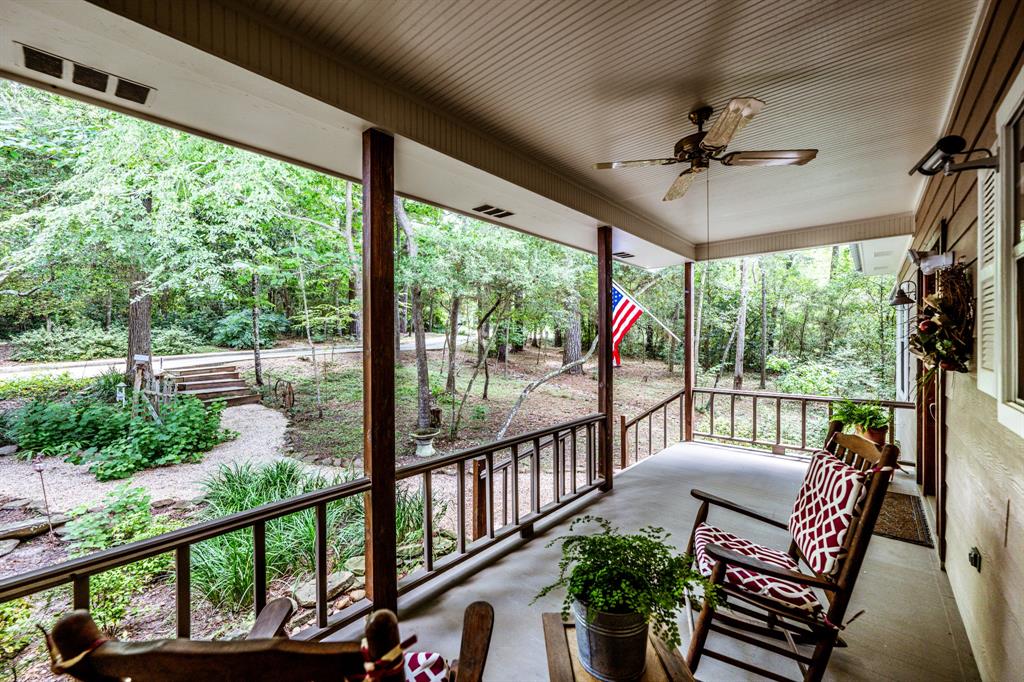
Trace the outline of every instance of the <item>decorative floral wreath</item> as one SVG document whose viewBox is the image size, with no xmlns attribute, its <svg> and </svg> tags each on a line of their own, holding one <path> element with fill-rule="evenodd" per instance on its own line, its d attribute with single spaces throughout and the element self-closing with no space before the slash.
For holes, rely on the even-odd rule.
<svg viewBox="0 0 1024 682">
<path fill-rule="evenodd" d="M 916 329 L 909 339 L 910 351 L 921 359 L 927 371 L 920 378 L 919 383 L 927 382 L 938 369 L 964 373 L 968 371 L 968 364 L 972 356 L 975 318 L 973 293 L 966 264 L 956 264 L 940 269 L 937 273 L 937 292 L 924 298 L 919 307 Z"/>
</svg>

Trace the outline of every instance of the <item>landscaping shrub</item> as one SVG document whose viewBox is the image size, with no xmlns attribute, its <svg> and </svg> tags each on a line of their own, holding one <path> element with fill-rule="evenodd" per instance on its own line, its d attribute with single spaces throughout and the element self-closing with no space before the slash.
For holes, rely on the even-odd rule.
<svg viewBox="0 0 1024 682">
<path fill-rule="evenodd" d="M 792 367 L 793 363 L 791 359 L 787 357 L 771 356 L 766 359 L 765 368 L 767 372 L 775 374 L 782 374 L 790 371 Z"/>
<path fill-rule="evenodd" d="M 84 506 L 74 510 L 67 527 L 72 556 L 81 556 L 105 549 L 152 537 L 174 529 L 176 525 L 164 518 L 153 516 L 149 496 L 144 488 L 123 485 L 107 494 L 100 510 L 89 512 Z M 90 578 L 90 612 L 97 624 L 108 633 L 113 634 L 125 617 L 137 609 L 132 608 L 133 598 L 155 581 L 169 573 L 172 565 L 171 554 L 164 554 L 100 573 Z"/>
<path fill-rule="evenodd" d="M 32 626 L 31 617 L 31 607 L 28 601 L 22 598 L 0 604 L 0 665 L 4 666 L 15 658 L 37 635 Z"/>
<path fill-rule="evenodd" d="M 329 479 L 320 474 L 310 472 L 295 460 L 282 460 L 260 467 L 247 463 L 223 466 L 205 482 L 205 498 L 204 519 L 220 517 L 351 480 L 354 474 L 346 473 Z M 237 610 L 253 603 L 253 536 L 249 529 L 206 540 L 193 546 L 193 586 L 217 607 Z M 267 577 L 271 581 L 312 572 L 315 567 L 315 511 L 310 509 L 266 522 Z M 362 554 L 364 545 L 364 518 L 363 495 L 356 495 L 331 503 L 327 507 L 329 561 L 338 567 L 350 557 Z M 396 527 L 399 545 L 422 541 L 423 498 L 420 494 L 405 491 L 400 488 L 397 492 Z M 444 505 L 434 505 L 438 520 L 444 515 Z"/>
<path fill-rule="evenodd" d="M 42 328 L 22 333 L 12 339 L 13 350 L 11 358 L 17 361 L 50 362 L 124 357 L 127 346 L 127 330 L 122 327 L 111 327 L 107 331 L 97 326 L 78 326 L 74 327 L 55 327 L 49 332 Z M 158 355 L 184 354 L 194 352 L 204 345 L 204 341 L 187 329 L 173 327 L 152 330 L 152 353 Z"/>
<path fill-rule="evenodd" d="M 206 406 L 193 396 L 179 399 L 161 409 L 162 423 L 158 423 L 145 416 L 132 417 L 129 408 L 90 401 L 50 403 L 36 400 L 15 413 L 10 433 L 27 457 L 35 454 L 67 456 L 70 462 L 89 464 L 89 469 L 100 481 L 124 478 L 142 469 L 200 460 L 203 452 L 235 435 L 219 428 L 223 402 Z"/>
<path fill-rule="evenodd" d="M 240 310 L 231 313 L 220 320 L 217 324 L 213 334 L 213 342 L 219 346 L 226 346 L 239 349 L 253 349 L 253 343 L 251 310 Z M 289 331 L 291 326 L 287 317 L 277 313 L 267 312 L 261 314 L 259 324 L 262 349 L 272 347 L 277 337 Z"/>
<path fill-rule="evenodd" d="M 837 393 L 839 386 L 839 371 L 833 367 L 816 361 L 807 361 L 795 367 L 778 379 L 778 387 L 781 392 L 795 394 L 805 394 L 831 396 Z"/>
<path fill-rule="evenodd" d="M 45 375 L 12 379 L 0 381 L 0 400 L 22 399 L 41 400 L 59 400 L 79 391 L 90 385 L 94 379 L 84 378 L 74 378 L 65 372 L 57 375 Z"/>
</svg>

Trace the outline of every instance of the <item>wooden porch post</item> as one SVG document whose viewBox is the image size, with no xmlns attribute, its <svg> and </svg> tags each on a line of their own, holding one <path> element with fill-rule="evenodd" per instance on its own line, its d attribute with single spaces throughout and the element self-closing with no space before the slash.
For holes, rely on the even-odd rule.
<svg viewBox="0 0 1024 682">
<path fill-rule="evenodd" d="M 684 264 L 684 314 L 685 320 L 684 343 L 684 411 L 685 426 L 684 437 L 686 441 L 693 441 L 694 403 L 694 395 L 693 391 L 696 380 L 696 356 L 697 350 L 694 346 L 695 337 L 693 296 L 694 282 L 694 263 L 690 261 Z"/>
<path fill-rule="evenodd" d="M 363 132 L 363 293 L 364 471 L 371 480 L 371 489 L 365 500 L 365 561 L 366 591 L 375 609 L 397 610 L 397 573 L 395 517 L 396 498 L 394 373 L 395 369 L 394 316 L 394 138 L 383 131 L 371 129 Z"/>
<path fill-rule="evenodd" d="M 599 226 L 598 231 L 598 318 L 597 323 L 599 339 L 598 344 L 598 407 L 605 417 L 599 424 L 598 439 L 599 467 L 603 477 L 601 491 L 611 491 L 613 483 L 613 392 L 612 342 L 611 338 L 612 326 L 611 294 L 612 284 L 612 243 L 611 226 Z"/>
</svg>

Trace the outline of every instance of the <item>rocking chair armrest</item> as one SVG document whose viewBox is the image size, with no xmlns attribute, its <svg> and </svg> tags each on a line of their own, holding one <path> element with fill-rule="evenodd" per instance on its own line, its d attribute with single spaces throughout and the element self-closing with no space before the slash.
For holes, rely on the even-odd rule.
<svg viewBox="0 0 1024 682">
<path fill-rule="evenodd" d="M 262 609 L 246 638 L 250 640 L 259 639 L 268 639 L 282 637 L 287 639 L 286 627 L 289 620 L 297 609 L 296 603 L 291 598 L 281 597 L 272 600 Z"/>
<path fill-rule="evenodd" d="M 455 682 L 481 682 L 488 653 L 494 620 L 494 609 L 487 601 L 478 601 L 470 604 L 465 610 L 461 645 L 459 657 L 452 665 Z"/>
<path fill-rule="evenodd" d="M 831 591 L 836 591 L 836 585 L 832 582 L 819 577 L 785 569 L 739 553 L 716 544 L 709 544 L 704 548 L 707 555 L 716 561 L 722 562 L 729 566 L 734 566 L 751 570 L 765 575 L 799 584 Z"/>
<path fill-rule="evenodd" d="M 695 498 L 704 502 L 744 515 L 772 526 L 784 529 L 788 529 L 788 524 L 733 502 L 698 489 L 691 489 L 691 495 Z"/>
</svg>

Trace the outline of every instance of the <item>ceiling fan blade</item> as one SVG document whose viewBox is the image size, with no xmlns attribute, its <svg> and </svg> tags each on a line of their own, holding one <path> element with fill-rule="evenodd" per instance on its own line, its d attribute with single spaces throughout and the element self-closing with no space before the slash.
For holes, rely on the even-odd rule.
<svg viewBox="0 0 1024 682">
<path fill-rule="evenodd" d="M 803 165 L 816 158 L 818 150 L 814 149 L 801 149 L 799 150 L 739 151 L 726 154 L 720 160 L 723 165 L 730 166 L 768 166 Z"/>
<path fill-rule="evenodd" d="M 681 198 L 688 190 L 696 174 L 691 169 L 687 169 L 680 174 L 673 183 L 663 198 L 663 201 L 672 201 Z"/>
<path fill-rule="evenodd" d="M 675 158 L 664 158 L 660 159 L 637 160 L 596 163 L 593 166 L 594 169 L 612 169 L 638 167 L 668 165 L 680 162 Z"/>
<path fill-rule="evenodd" d="M 725 148 L 750 120 L 764 108 L 765 102 L 755 98 L 733 98 L 719 115 L 699 145 L 706 150 L 713 151 Z"/>
</svg>

